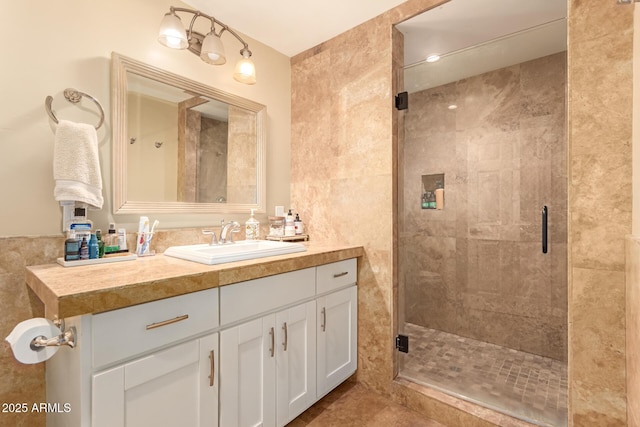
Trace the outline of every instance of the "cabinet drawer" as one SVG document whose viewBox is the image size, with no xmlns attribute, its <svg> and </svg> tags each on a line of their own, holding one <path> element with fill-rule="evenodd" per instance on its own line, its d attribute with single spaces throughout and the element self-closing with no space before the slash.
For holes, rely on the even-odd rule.
<svg viewBox="0 0 640 427">
<path fill-rule="evenodd" d="M 315 268 L 305 269 L 242 282 L 221 287 L 220 291 L 221 311 L 220 316 L 221 326 L 247 318 L 294 303 L 303 299 L 313 297 L 315 293 Z"/>
<path fill-rule="evenodd" d="M 320 294 L 334 290 L 357 282 L 357 260 L 354 258 L 329 264 L 318 266 L 316 271 L 317 285 L 317 294 Z"/>
<path fill-rule="evenodd" d="M 98 368 L 109 364 L 215 328 L 219 325 L 219 304 L 218 289 L 216 288 L 151 302 L 95 315 L 92 320 L 93 352 L 92 350 L 93 367 Z"/>
</svg>

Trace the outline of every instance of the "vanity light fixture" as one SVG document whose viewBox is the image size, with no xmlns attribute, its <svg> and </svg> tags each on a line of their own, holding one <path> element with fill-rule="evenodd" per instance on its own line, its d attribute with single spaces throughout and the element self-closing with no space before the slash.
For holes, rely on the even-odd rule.
<svg viewBox="0 0 640 427">
<path fill-rule="evenodd" d="M 222 42 L 220 38 L 223 32 L 226 31 L 233 35 L 243 46 L 240 51 L 241 57 L 235 68 L 234 79 L 244 84 L 256 84 L 256 78 L 255 65 L 250 58 L 252 54 L 247 44 L 236 32 L 220 21 L 200 11 L 172 6 L 169 12 L 165 14 L 160 26 L 158 41 L 165 46 L 174 49 L 187 49 L 201 58 L 204 62 L 215 65 L 220 65 L 226 63 L 226 56 Z M 211 30 L 206 36 L 192 29 L 198 16 L 209 20 L 211 24 Z M 192 15 L 188 30 L 184 26 L 181 19 L 175 12 L 187 13 Z M 216 23 L 221 29 L 216 34 L 215 27 Z"/>
</svg>

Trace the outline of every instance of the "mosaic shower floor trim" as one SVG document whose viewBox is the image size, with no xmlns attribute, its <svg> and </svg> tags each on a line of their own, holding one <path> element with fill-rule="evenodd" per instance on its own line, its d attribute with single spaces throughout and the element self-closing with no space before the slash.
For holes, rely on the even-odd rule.
<svg viewBox="0 0 640 427">
<path fill-rule="evenodd" d="M 567 370 L 566 363 L 552 359 L 440 331 L 406 323 L 404 333 L 409 335 L 409 353 L 405 355 L 400 375 L 415 382 L 428 386 L 432 386 L 448 393 L 541 426 L 563 427 L 567 426 Z"/>
</svg>

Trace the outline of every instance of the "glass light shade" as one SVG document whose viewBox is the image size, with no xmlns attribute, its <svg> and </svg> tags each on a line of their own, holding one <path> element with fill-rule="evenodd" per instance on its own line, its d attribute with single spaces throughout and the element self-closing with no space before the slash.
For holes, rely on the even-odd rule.
<svg viewBox="0 0 640 427">
<path fill-rule="evenodd" d="M 256 84 L 256 73 L 255 66 L 252 60 L 247 56 L 245 56 L 237 63 L 235 68 L 234 75 L 234 79 L 239 82 L 246 84 Z"/>
<path fill-rule="evenodd" d="M 188 41 L 185 29 L 180 18 L 174 13 L 170 12 L 166 14 L 161 22 L 158 39 L 160 43 L 170 48 L 179 49 L 184 49 L 188 47 Z"/>
<path fill-rule="evenodd" d="M 204 62 L 211 64 L 220 65 L 226 63 L 226 57 L 223 44 L 220 38 L 214 34 L 213 30 L 205 37 L 202 43 L 200 57 Z"/>
</svg>

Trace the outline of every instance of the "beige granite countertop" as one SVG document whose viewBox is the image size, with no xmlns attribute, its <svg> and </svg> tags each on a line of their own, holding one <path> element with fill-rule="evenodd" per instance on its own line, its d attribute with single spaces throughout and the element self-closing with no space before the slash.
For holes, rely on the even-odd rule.
<svg viewBox="0 0 640 427">
<path fill-rule="evenodd" d="M 71 267 L 64 267 L 57 264 L 40 265 L 27 267 L 26 280 L 28 285 L 45 305 L 45 313 L 48 318 L 62 318 L 106 311 L 239 282 L 362 256 L 365 252 L 361 246 L 322 245 L 306 242 L 307 252 L 214 265 L 206 265 L 161 255 L 140 258 L 131 261 Z"/>
</svg>

